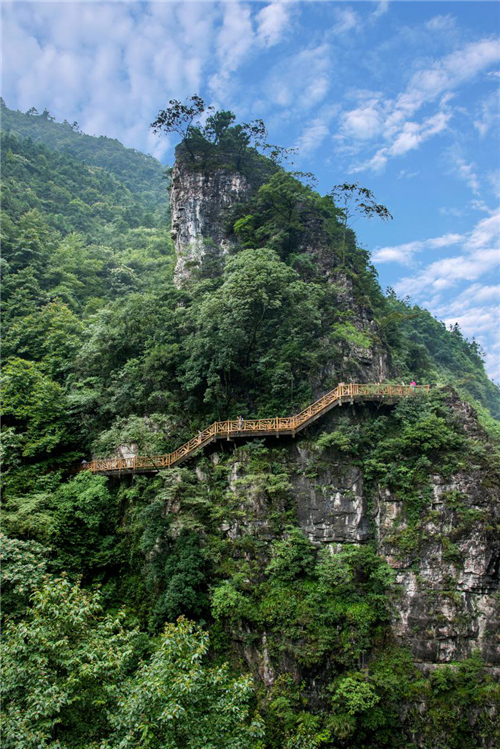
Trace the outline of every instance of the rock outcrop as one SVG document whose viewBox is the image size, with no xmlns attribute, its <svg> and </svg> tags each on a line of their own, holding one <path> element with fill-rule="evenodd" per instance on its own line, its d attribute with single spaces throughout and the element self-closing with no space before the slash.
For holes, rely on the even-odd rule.
<svg viewBox="0 0 500 749">
<path fill-rule="evenodd" d="M 237 245 L 237 239 L 231 231 L 230 215 L 237 204 L 248 202 L 255 189 L 241 172 L 220 168 L 204 170 L 192 166 L 189 161 L 178 157 L 172 172 L 170 199 L 171 217 L 171 233 L 177 258 L 174 276 L 175 284 L 181 288 L 205 272 L 212 275 L 222 273 L 224 257 L 232 246 Z M 325 391 L 325 384 L 345 379 L 362 382 L 381 382 L 390 377 L 390 355 L 387 347 L 382 341 L 371 310 L 357 300 L 352 281 L 340 267 L 339 260 L 332 250 L 331 242 L 318 216 L 312 214 L 305 219 L 306 229 L 303 239 L 302 251 L 311 257 L 321 273 L 337 289 L 339 309 L 348 312 L 354 329 L 360 334 L 361 343 L 353 341 L 347 345 L 341 361 L 331 364 L 312 382 L 313 396 L 318 396 Z"/>
<path fill-rule="evenodd" d="M 171 218 L 171 232 L 177 258 L 174 278 L 177 286 L 181 286 L 189 282 L 197 271 L 201 270 L 207 261 L 220 259 L 227 252 L 232 242 L 226 224 L 231 210 L 236 203 L 243 202 L 250 197 L 251 187 L 245 176 L 241 173 L 220 168 L 207 171 L 192 168 L 189 163 L 177 160 L 172 173 L 170 198 Z"/>
<path fill-rule="evenodd" d="M 359 544 L 374 541 L 380 554 L 394 570 L 397 591 L 393 606 L 393 635 L 399 643 L 409 648 L 422 668 L 464 659 L 478 650 L 487 665 L 496 669 L 500 668 L 500 537 L 500 486 L 494 472 L 479 467 L 457 472 L 445 479 L 439 473 L 430 477 L 431 499 L 423 512 L 418 527 L 410 527 L 403 500 L 386 489 L 379 489 L 374 496 L 365 489 L 362 471 L 349 456 L 330 448 L 318 455 L 307 440 L 287 441 L 289 449 L 290 492 L 298 524 L 309 540 L 319 548 L 327 545 L 335 553 L 345 544 Z M 266 495 L 247 473 L 244 461 L 233 465 L 229 489 L 231 496 L 242 496 L 238 522 L 225 528 L 233 540 L 247 534 L 269 542 L 273 539 L 271 517 L 278 507 L 270 505 Z M 472 408 L 454 396 L 449 404 L 456 413 L 465 433 L 481 436 L 482 431 Z M 346 408 L 325 417 L 326 421 L 311 428 L 310 435 L 334 429 L 338 419 L 346 418 Z M 351 414 L 354 428 L 357 418 L 354 410 Z"/>
<path fill-rule="evenodd" d="M 353 428 L 359 425 L 360 413 L 346 407 L 333 412 L 312 427 L 296 442 L 286 438 L 280 442 L 286 451 L 272 453 L 284 473 L 275 474 L 269 492 L 265 480 L 252 472 L 249 459 L 238 455 L 231 459 L 225 500 L 218 528 L 236 555 L 244 556 L 249 569 L 267 564 L 269 548 L 283 530 L 276 532 L 277 518 L 288 517 L 318 549 L 326 547 L 334 554 L 346 545 L 371 543 L 395 574 L 391 640 L 409 649 L 418 668 L 427 675 L 440 666 L 467 658 L 478 650 L 491 673 L 500 673 L 500 538 L 500 482 L 493 472 L 473 464 L 448 472 L 435 468 L 426 487 L 416 524 L 400 495 L 365 480 L 363 463 L 348 452 L 329 448 L 318 451 L 308 438 L 339 427 L 337 420 L 351 419 Z M 181 162 L 173 170 L 171 193 L 172 232 L 177 258 L 175 282 L 180 287 L 199 277 L 206 267 L 221 273 L 225 255 L 238 242 L 231 232 L 230 217 L 235 205 L 250 200 L 253 190 L 245 175 L 223 169 L 201 172 Z M 335 332 L 325 331 L 324 346 L 339 353 L 310 376 L 311 390 L 316 397 L 338 381 L 382 382 L 392 376 L 390 355 L 365 296 L 355 288 L 355 281 L 335 254 L 319 217 L 312 215 L 300 250 L 310 257 L 333 288 L 343 339 L 334 339 Z M 291 673 L 297 683 L 303 679 L 310 704 L 318 704 L 322 675 L 305 672 L 284 648 L 278 659 L 273 648 L 272 633 L 257 627 L 255 631 L 230 631 L 241 658 L 265 687 L 272 688 L 281 673 Z M 449 391 L 449 404 L 464 435 L 480 441 L 486 440 L 473 409 Z M 414 736 L 415 746 L 426 749 L 425 737 Z M 481 739 L 477 746 L 493 749 L 493 744 Z M 209 475 L 198 475 L 199 481 L 210 481 Z M 253 558 L 253 542 L 258 550 Z"/>
<path fill-rule="evenodd" d="M 487 664 L 500 665 L 498 642 L 500 615 L 497 595 L 499 588 L 500 544 L 494 530 L 499 525 L 499 486 L 476 468 L 446 477 L 431 476 L 432 500 L 417 530 L 409 525 L 403 501 L 384 489 L 368 496 L 361 468 L 346 456 L 327 450 L 320 460 L 308 451 L 307 442 L 290 444 L 293 467 L 289 492 L 294 499 L 297 522 L 306 536 L 317 546 L 328 544 L 333 548 L 375 540 L 379 552 L 394 569 L 401 597 L 395 604 L 393 631 L 396 638 L 411 649 L 418 662 L 433 664 L 461 659 L 479 648 Z M 253 188 L 243 174 L 221 168 L 202 171 L 179 159 L 174 168 L 171 189 L 172 232 L 177 258 L 175 281 L 180 286 L 197 276 L 207 262 L 221 260 L 236 241 L 228 224 L 234 205 L 250 200 Z M 325 383 L 346 378 L 362 381 L 384 381 L 391 375 L 389 353 L 381 338 L 371 310 L 358 299 L 351 279 L 344 271 L 317 216 L 311 216 L 302 247 L 336 289 L 339 309 L 349 312 L 351 339 L 346 340 L 343 357 L 327 366 L 311 384 L 316 395 L 323 391 Z M 233 540 L 246 532 L 268 543 L 274 538 L 266 494 L 247 477 L 244 464 L 236 464 L 230 481 L 232 495 L 238 497 L 243 486 L 239 519 L 226 522 L 222 529 Z M 465 434 L 482 437 L 474 411 L 450 392 L 450 404 Z M 314 463 L 314 479 L 309 475 L 310 462 Z M 332 422 L 346 414 L 330 414 Z"/>
</svg>

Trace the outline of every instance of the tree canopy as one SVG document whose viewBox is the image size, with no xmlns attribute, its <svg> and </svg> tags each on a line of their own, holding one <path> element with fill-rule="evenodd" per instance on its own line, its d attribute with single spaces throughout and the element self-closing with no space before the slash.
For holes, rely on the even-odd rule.
<svg viewBox="0 0 500 749">
<path fill-rule="evenodd" d="M 203 169 L 218 167 L 229 167 L 241 171 L 250 170 L 252 174 L 259 167 L 265 167 L 265 162 L 258 158 L 259 153 L 265 154 L 272 164 L 276 165 L 293 153 L 293 149 L 269 144 L 267 128 L 261 118 L 247 123 L 236 123 L 236 114 L 227 110 L 217 110 L 212 106 L 208 106 L 198 94 L 187 99 L 186 104 L 174 99 L 170 100 L 167 108 L 160 111 L 150 127 L 156 133 L 175 133 L 181 138 L 179 156 L 187 158 L 191 165 Z"/>
</svg>

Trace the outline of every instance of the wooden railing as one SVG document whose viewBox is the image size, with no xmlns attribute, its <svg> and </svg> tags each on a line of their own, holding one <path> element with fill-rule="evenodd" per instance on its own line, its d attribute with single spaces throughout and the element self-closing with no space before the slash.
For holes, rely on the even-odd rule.
<svg viewBox="0 0 500 749">
<path fill-rule="evenodd" d="M 399 386 L 380 384 L 346 384 L 342 383 L 302 411 L 294 416 L 256 419 L 217 421 L 201 431 L 197 435 L 173 452 L 168 454 L 115 459 L 97 459 L 87 463 L 82 469 L 94 473 L 153 472 L 178 465 L 202 448 L 217 439 L 228 439 L 263 436 L 295 435 L 299 431 L 335 406 L 358 400 L 377 400 L 390 399 L 408 396 L 420 391 L 428 391 L 431 386 Z"/>
</svg>

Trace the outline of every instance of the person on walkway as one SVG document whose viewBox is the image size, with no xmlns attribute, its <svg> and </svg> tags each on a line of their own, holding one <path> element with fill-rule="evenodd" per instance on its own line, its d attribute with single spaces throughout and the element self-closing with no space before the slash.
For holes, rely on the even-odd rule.
<svg viewBox="0 0 500 749">
<path fill-rule="evenodd" d="M 417 385 L 415 381 L 413 379 L 410 384 L 410 387 L 412 390 L 415 389 Z"/>
<path fill-rule="evenodd" d="M 87 465 L 87 461 L 84 459 L 83 458 L 81 462 L 82 470 L 85 470 Z"/>
<path fill-rule="evenodd" d="M 243 428 L 244 420 L 242 415 L 239 415 L 238 418 L 238 429 L 242 429 Z"/>
</svg>

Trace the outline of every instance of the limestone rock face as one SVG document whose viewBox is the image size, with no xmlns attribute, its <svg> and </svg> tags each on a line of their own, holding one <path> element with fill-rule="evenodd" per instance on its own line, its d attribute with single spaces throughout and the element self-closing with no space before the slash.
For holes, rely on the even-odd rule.
<svg viewBox="0 0 500 749">
<path fill-rule="evenodd" d="M 224 255 L 238 242 L 228 226 L 231 212 L 237 203 L 246 203 L 252 196 L 254 189 L 242 173 L 221 168 L 202 170 L 179 156 L 172 171 L 170 200 L 171 216 L 171 232 L 177 259 L 174 277 L 175 284 L 179 287 L 186 285 L 204 270 L 212 274 L 221 273 Z M 382 341 L 371 310 L 359 302 L 351 279 L 343 270 L 339 259 L 332 250 L 331 240 L 325 231 L 320 218 L 313 213 L 305 218 L 306 227 L 301 250 L 310 256 L 322 274 L 337 289 L 339 309 L 348 312 L 350 321 L 360 336 L 361 343 L 353 342 L 346 347 L 342 360 L 325 368 L 312 384 L 313 396 L 318 397 L 329 388 L 325 384 L 347 379 L 359 382 L 381 382 L 390 377 L 390 357 L 388 349 Z"/>
<path fill-rule="evenodd" d="M 334 451 L 326 451 L 319 462 L 315 461 L 314 478 L 309 480 L 307 467 L 313 457 L 299 442 L 295 448 L 297 472 L 293 482 L 299 525 L 311 541 L 317 545 L 332 544 L 332 550 L 344 543 L 362 543 L 373 538 L 381 555 L 395 571 L 400 594 L 394 604 L 393 633 L 402 644 L 410 648 L 416 660 L 424 664 L 446 663 L 466 658 L 479 649 L 485 662 L 495 667 L 500 667 L 500 541 L 497 530 L 500 524 L 500 488 L 495 474 L 473 467 L 446 478 L 436 474 L 430 477 L 432 496 L 418 532 L 411 532 L 403 502 L 386 489 L 380 489 L 375 497 L 368 498 L 364 489 L 362 471 Z M 473 409 L 451 393 L 448 401 L 465 433 L 486 440 Z M 330 419 L 334 420 L 341 415 L 332 413 Z"/>
<path fill-rule="evenodd" d="M 321 481 L 312 483 L 307 477 L 299 473 L 293 477 L 293 492 L 300 500 L 297 504 L 297 514 L 300 527 L 311 542 L 316 544 L 331 543 L 353 543 L 368 540 L 371 534 L 370 524 L 363 492 L 363 480 L 361 472 L 357 467 L 350 466 L 343 470 L 336 464 L 325 468 Z M 298 448 L 300 462 L 306 458 L 306 453 Z"/>
<path fill-rule="evenodd" d="M 174 243 L 177 260 L 175 272 L 175 283 L 179 287 L 189 282 L 196 270 L 201 268 L 208 259 L 216 259 L 226 254 L 232 242 L 228 235 L 226 224 L 230 211 L 236 203 L 243 202 L 250 197 L 251 188 L 244 174 L 221 169 L 207 171 L 195 170 L 187 163 L 177 160 L 172 173 L 170 200 L 171 212 L 171 235 Z"/>
<path fill-rule="evenodd" d="M 491 529 L 498 521 L 498 497 L 485 485 L 479 470 L 476 475 L 457 474 L 445 482 L 438 476 L 432 476 L 433 500 L 420 532 L 420 538 L 407 546 L 400 541 L 409 535 L 402 504 L 388 492 L 380 493 L 375 503 L 374 517 L 379 549 L 396 572 L 396 579 L 401 591 L 394 622 L 394 633 L 405 645 L 409 646 L 417 660 L 434 663 L 447 662 L 467 657 L 475 650 L 480 650 L 485 662 L 500 666 L 500 651 L 498 644 L 500 621 L 498 566 L 500 559 L 500 544 Z"/>
<path fill-rule="evenodd" d="M 328 448 L 319 456 L 305 439 L 295 442 L 290 439 L 287 443 L 289 451 L 290 495 L 300 529 L 316 547 L 328 546 L 334 554 L 345 544 L 375 543 L 379 553 L 395 571 L 397 592 L 393 604 L 393 636 L 412 651 L 415 660 L 424 669 L 464 659 L 478 649 L 487 665 L 495 671 L 500 668 L 500 541 L 497 530 L 500 525 L 500 487 L 493 473 L 473 467 L 445 478 L 437 474 L 430 477 L 431 495 L 417 530 L 410 528 L 403 501 L 388 490 L 380 488 L 374 496 L 365 490 L 362 470 L 344 453 Z M 272 505 L 262 488 L 248 473 L 244 462 L 234 464 L 229 495 L 238 498 L 239 518 L 224 529 L 233 540 L 248 534 L 268 543 L 273 539 L 272 513 L 286 511 L 285 506 Z M 472 408 L 457 398 L 451 404 L 466 433 L 479 435 L 481 430 Z M 342 411 L 332 411 L 321 425 L 316 424 L 306 435 L 335 429 L 336 420 L 346 416 L 345 406 Z"/>
</svg>

